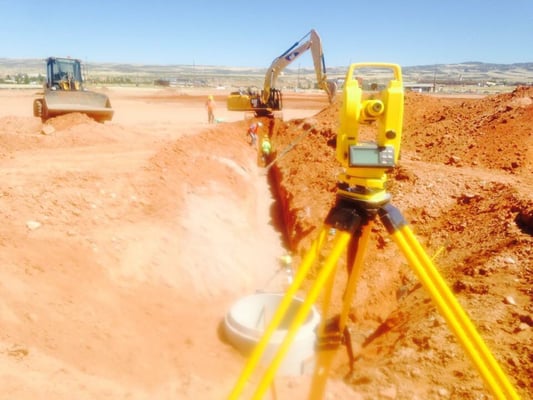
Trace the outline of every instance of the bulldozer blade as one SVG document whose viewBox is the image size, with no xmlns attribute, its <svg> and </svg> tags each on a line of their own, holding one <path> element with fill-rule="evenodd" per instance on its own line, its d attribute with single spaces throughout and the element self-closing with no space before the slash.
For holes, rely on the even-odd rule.
<svg viewBox="0 0 533 400">
<path fill-rule="evenodd" d="M 49 118 L 69 113 L 77 112 L 86 114 L 90 117 L 98 121 L 108 121 L 112 119 L 114 112 L 110 104 L 109 98 L 104 94 L 88 91 L 56 91 L 50 90 L 45 92 L 44 98 L 47 118 Z"/>
</svg>

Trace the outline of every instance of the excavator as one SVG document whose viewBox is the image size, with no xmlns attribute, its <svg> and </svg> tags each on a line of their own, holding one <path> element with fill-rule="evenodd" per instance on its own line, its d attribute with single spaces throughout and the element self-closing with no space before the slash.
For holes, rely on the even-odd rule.
<svg viewBox="0 0 533 400">
<path fill-rule="evenodd" d="M 327 93 L 330 103 L 334 101 L 337 87 L 335 82 L 327 79 L 323 52 L 320 37 L 316 31 L 313 29 L 282 54 L 274 59 L 267 71 L 264 82 L 264 86 L 261 92 L 257 90 L 248 89 L 230 93 L 227 99 L 227 109 L 230 111 L 237 111 L 254 112 L 255 116 L 272 116 L 274 112 L 282 110 L 283 103 L 281 90 L 276 88 L 276 81 L 281 72 L 290 64 L 309 49 L 311 49 L 315 71 L 317 77 L 318 87 L 322 89 Z"/>
<path fill-rule="evenodd" d="M 105 94 L 88 91 L 83 87 L 83 83 L 81 67 L 81 61 L 77 59 L 53 57 L 46 58 L 46 81 L 43 86 L 43 91 L 38 93 L 33 103 L 33 115 L 40 118 L 44 122 L 50 118 L 69 113 L 77 112 L 85 114 L 99 122 L 110 121 L 113 116 L 113 110 L 111 106 L 109 98 Z"/>
</svg>

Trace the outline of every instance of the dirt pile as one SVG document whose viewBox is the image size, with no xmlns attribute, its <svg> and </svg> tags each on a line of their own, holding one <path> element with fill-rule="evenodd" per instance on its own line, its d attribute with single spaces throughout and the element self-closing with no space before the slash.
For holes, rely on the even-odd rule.
<svg viewBox="0 0 533 400">
<path fill-rule="evenodd" d="M 532 105 L 533 87 L 520 87 L 511 93 L 479 99 L 436 99 L 428 109 L 427 96 L 412 94 L 406 97 L 405 137 L 403 149 L 413 153 L 412 158 L 418 157 L 422 160 L 439 163 L 453 164 L 459 166 L 475 166 L 506 171 L 517 174 L 531 172 L 533 167 L 531 145 L 533 129 L 530 122 L 533 118 L 533 109 Z"/>
<path fill-rule="evenodd" d="M 533 370 L 532 293 L 533 244 L 531 218 L 533 207 L 533 125 L 533 88 L 523 86 L 512 93 L 477 99 L 442 98 L 410 93 L 406 94 L 401 164 L 389 177 L 393 203 L 402 211 L 429 254 L 436 257 L 437 266 L 512 381 L 524 397 L 533 392 L 533 380 L 529 371 Z M 352 313 L 356 348 L 360 349 L 354 373 L 349 374 L 345 363 L 339 362 L 336 370 L 362 394 L 379 397 L 378 388 L 390 387 L 394 394 L 391 398 L 447 398 L 480 399 L 486 394 L 482 381 L 413 274 L 381 226 L 373 229 L 373 236 Z M 335 159 L 335 137 L 339 109 L 337 105 L 325 109 L 312 118 L 289 121 L 274 131 L 274 143 L 281 157 L 273 171 L 285 209 L 285 222 L 290 245 L 295 254 L 302 255 L 314 238 L 334 200 L 336 179 L 339 167 Z M 293 149 L 284 155 L 283 150 L 293 145 Z"/>
</svg>

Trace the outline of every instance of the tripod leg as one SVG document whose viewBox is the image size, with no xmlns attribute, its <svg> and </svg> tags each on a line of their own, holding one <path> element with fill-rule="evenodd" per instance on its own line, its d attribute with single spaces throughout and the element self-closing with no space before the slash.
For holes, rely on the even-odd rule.
<svg viewBox="0 0 533 400">
<path fill-rule="evenodd" d="M 332 274 L 334 274 L 338 261 L 342 253 L 345 249 L 351 237 L 351 233 L 342 231 L 336 233 L 331 252 L 326 259 L 306 297 L 303 303 L 291 322 L 286 335 L 267 369 L 254 394 L 253 399 L 261 399 L 264 393 L 272 381 L 274 376 L 297 333 L 300 327 L 307 317 L 311 308 L 316 301 L 323 287 Z"/>
<path fill-rule="evenodd" d="M 229 396 L 229 400 L 238 399 L 243 390 L 245 385 L 261 359 L 275 331 L 279 326 L 286 314 L 294 296 L 301 286 L 324 244 L 328 231 L 328 227 L 324 226 L 304 257 L 298 269 L 293 283 L 288 289 L 275 312 L 262 337 L 253 350 L 237 382 Z M 350 237 L 350 233 L 336 234 L 334 245 L 335 253 L 331 253 L 327 261 L 328 267 L 323 267 L 310 292 L 293 321 L 284 340 L 264 376 L 257 390 L 254 398 L 260 398 L 272 380 L 274 375 L 296 332 L 307 316 L 322 286 L 327 279 L 336 263 L 337 254 L 341 252 L 348 242 Z"/>
<path fill-rule="evenodd" d="M 271 338 L 281 322 L 287 311 L 294 296 L 301 286 L 316 258 L 325 240 L 327 233 L 326 226 L 320 232 L 317 238 L 312 244 L 309 250 L 304 257 L 298 269 L 292 285 L 288 289 L 281 301 L 272 318 L 265 330 L 260 340 L 253 349 L 237 382 L 229 396 L 228 400 L 237 399 L 242 392 L 247 381 L 257 366 L 261 358 L 264 353 Z"/>
<path fill-rule="evenodd" d="M 347 255 L 347 264 L 349 272 L 349 278 L 343 298 L 343 305 L 339 319 L 337 329 L 339 335 L 344 333 L 352 300 L 355 293 L 356 286 L 360 276 L 364 259 L 365 251 L 367 247 L 370 235 L 371 227 L 373 221 L 369 220 L 362 228 L 360 232 L 353 236 L 349 245 Z M 325 387 L 328 376 L 338 345 L 333 348 L 323 349 L 318 352 L 315 368 L 309 395 L 309 399 L 315 400 L 320 400 L 324 398 Z M 329 289 L 329 295 L 325 296 L 322 315 L 326 316 L 328 311 L 331 294 L 331 289 Z M 325 325 L 323 320 L 319 330 L 319 337 L 325 334 Z M 351 344 L 346 343 L 347 346 L 351 346 Z M 350 339 L 345 336 L 345 340 Z"/>
<path fill-rule="evenodd" d="M 518 395 L 500 367 L 477 332 L 475 327 L 468 317 L 455 297 L 435 267 L 431 259 L 423 249 L 399 211 L 391 205 L 386 205 L 380 212 L 380 217 L 393 239 L 417 274 L 421 282 L 432 298 L 440 312 L 446 320 L 450 328 L 469 356 L 487 385 L 497 399 L 519 399 Z"/>
<path fill-rule="evenodd" d="M 347 262 L 349 270 L 349 278 L 343 300 L 343 308 L 340 321 L 340 329 L 342 330 L 346 324 L 351 302 L 355 293 L 356 286 L 361 274 L 364 257 L 368 245 L 372 224 L 373 226 L 373 220 L 371 219 L 362 227 L 360 236 L 357 241 L 354 241 L 353 246 L 350 246 Z"/>
</svg>

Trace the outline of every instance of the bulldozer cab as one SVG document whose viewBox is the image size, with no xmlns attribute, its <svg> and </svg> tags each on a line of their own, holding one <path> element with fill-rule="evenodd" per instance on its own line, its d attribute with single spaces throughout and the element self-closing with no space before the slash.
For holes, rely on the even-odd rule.
<svg viewBox="0 0 533 400">
<path fill-rule="evenodd" d="M 53 90 L 82 90 L 82 83 L 81 62 L 76 59 L 51 57 L 46 60 L 47 64 L 47 80 L 46 87 Z"/>
</svg>

